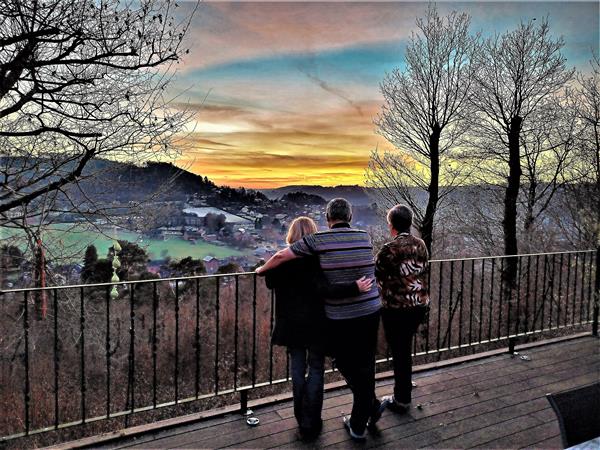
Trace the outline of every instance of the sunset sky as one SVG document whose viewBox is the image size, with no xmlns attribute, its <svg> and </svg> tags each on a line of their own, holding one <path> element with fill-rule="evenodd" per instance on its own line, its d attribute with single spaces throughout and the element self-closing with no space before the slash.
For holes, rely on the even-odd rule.
<svg viewBox="0 0 600 450">
<path fill-rule="evenodd" d="M 207 176 L 220 184 L 258 188 L 276 187 L 293 184 L 362 184 L 369 155 L 373 149 L 389 146 L 375 131 L 373 120 L 383 103 L 378 87 L 386 72 L 402 64 L 404 47 L 415 26 L 415 18 L 424 14 L 428 3 L 388 2 L 357 3 L 205 2 L 200 5 L 188 34 L 190 50 L 171 91 L 183 105 L 196 111 L 188 145 L 178 164 L 194 172 Z M 564 50 L 569 65 L 587 70 L 592 48 L 598 49 L 599 6 L 598 2 L 442 2 L 437 5 L 442 15 L 454 9 L 472 14 L 472 31 L 502 32 L 530 19 L 548 16 L 551 29 L 556 36 L 562 35 L 566 43 Z M 183 3 L 180 9 L 185 13 L 191 11 L 192 3 Z"/>
</svg>

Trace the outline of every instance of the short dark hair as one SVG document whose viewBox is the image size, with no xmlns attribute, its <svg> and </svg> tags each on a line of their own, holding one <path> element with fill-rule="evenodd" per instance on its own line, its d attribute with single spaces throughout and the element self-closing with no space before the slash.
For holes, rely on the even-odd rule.
<svg viewBox="0 0 600 450">
<path fill-rule="evenodd" d="M 335 198 L 330 201 L 327 206 L 326 210 L 327 220 L 330 221 L 337 221 L 350 222 L 352 218 L 352 207 L 349 201 L 343 198 Z"/>
<path fill-rule="evenodd" d="M 402 204 L 398 204 L 393 207 L 388 211 L 387 218 L 388 222 L 392 225 L 393 229 L 399 232 L 403 232 L 410 231 L 412 224 L 413 218 L 413 214 L 412 210 L 408 207 Z"/>
</svg>

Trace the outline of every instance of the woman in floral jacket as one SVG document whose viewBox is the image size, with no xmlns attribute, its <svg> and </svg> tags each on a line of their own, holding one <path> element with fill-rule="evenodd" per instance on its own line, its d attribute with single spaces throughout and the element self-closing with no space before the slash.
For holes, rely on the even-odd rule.
<svg viewBox="0 0 600 450">
<path fill-rule="evenodd" d="M 394 394 L 384 399 L 390 409 L 403 413 L 410 409 L 412 384 L 412 358 L 411 345 L 414 335 L 426 316 L 429 306 L 429 295 L 427 282 L 428 262 L 429 256 L 424 241 L 411 234 L 413 213 L 409 208 L 403 205 L 397 205 L 388 211 L 387 220 L 393 240 L 385 244 L 377 255 L 375 272 L 382 299 L 382 316 L 385 334 L 392 353 L 395 379 Z"/>
</svg>

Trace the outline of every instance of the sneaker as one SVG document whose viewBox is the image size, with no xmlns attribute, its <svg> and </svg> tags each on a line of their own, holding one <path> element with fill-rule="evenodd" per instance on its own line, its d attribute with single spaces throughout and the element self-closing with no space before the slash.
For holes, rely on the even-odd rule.
<svg viewBox="0 0 600 450">
<path fill-rule="evenodd" d="M 375 402 L 377 402 L 367 423 L 367 429 L 372 430 L 381 417 L 384 410 L 388 407 L 389 401 L 385 397 L 380 400 L 375 399 Z"/>
<path fill-rule="evenodd" d="M 388 408 L 393 411 L 400 414 L 404 414 L 408 412 L 410 408 L 411 403 L 402 403 L 396 401 L 393 395 L 389 396 L 382 397 L 382 403 L 385 402 L 387 407 Z"/>
<path fill-rule="evenodd" d="M 352 429 L 350 423 L 350 416 L 343 416 L 343 423 L 351 438 L 356 441 L 363 441 L 367 438 L 367 433 L 366 429 L 362 434 L 355 433 Z"/>
</svg>

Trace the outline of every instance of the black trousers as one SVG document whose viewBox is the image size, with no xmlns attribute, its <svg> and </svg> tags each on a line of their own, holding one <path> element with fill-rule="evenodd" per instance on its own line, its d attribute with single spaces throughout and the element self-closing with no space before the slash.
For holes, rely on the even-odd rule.
<svg viewBox="0 0 600 450">
<path fill-rule="evenodd" d="M 353 394 L 353 404 L 350 421 L 353 431 L 360 434 L 364 431 L 368 420 L 374 409 L 380 405 L 375 395 L 375 358 L 378 330 L 380 318 L 380 312 L 353 319 L 339 320 L 328 320 L 328 333 L 331 344 L 331 350 L 336 366 L 346 381 Z"/>
<path fill-rule="evenodd" d="M 394 397 L 397 402 L 404 403 L 411 403 L 412 381 L 412 347 L 413 337 L 426 315 L 428 307 L 422 306 L 416 306 L 411 308 L 395 309 L 385 308 L 381 311 L 386 339 L 392 353 L 395 383 L 394 390 Z"/>
</svg>

